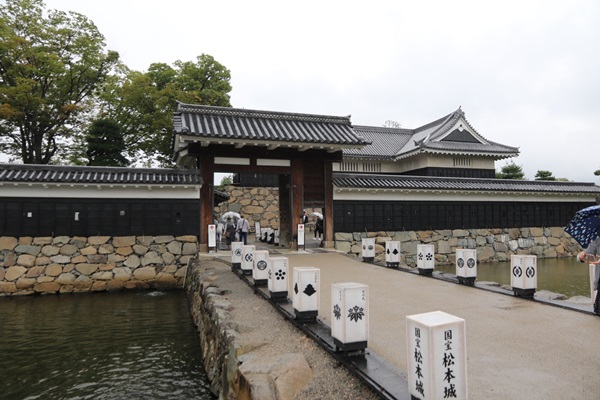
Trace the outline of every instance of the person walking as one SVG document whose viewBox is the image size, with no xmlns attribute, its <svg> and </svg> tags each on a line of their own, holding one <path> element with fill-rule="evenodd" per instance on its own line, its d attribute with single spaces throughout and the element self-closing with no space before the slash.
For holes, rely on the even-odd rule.
<svg viewBox="0 0 600 400">
<path fill-rule="evenodd" d="M 237 223 L 237 231 L 239 235 L 241 241 L 243 241 L 244 245 L 247 245 L 247 238 L 249 229 L 249 225 L 248 221 L 244 218 L 244 215 L 241 215 L 240 218 Z"/>
<path fill-rule="evenodd" d="M 593 287 L 595 295 L 595 299 L 593 299 L 593 309 L 595 314 L 600 315 L 600 296 L 598 292 L 599 288 L 600 272 L 600 237 L 597 238 L 589 243 L 588 247 L 577 255 L 577 259 L 580 263 L 586 262 L 591 265 L 595 265 L 594 270 L 595 280 L 594 278 Z"/>
<path fill-rule="evenodd" d="M 315 225 L 314 241 L 315 240 L 322 240 L 323 228 L 323 219 L 319 217 L 318 216 Z"/>
<path fill-rule="evenodd" d="M 225 228 L 225 232 L 226 244 L 228 246 L 230 246 L 232 241 L 234 241 L 235 237 L 235 226 L 231 217 L 228 217 L 227 220 Z"/>
</svg>

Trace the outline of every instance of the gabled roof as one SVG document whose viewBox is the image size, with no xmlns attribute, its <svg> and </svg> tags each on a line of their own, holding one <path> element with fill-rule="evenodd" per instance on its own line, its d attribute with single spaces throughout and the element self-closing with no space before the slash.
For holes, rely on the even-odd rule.
<svg viewBox="0 0 600 400">
<path fill-rule="evenodd" d="M 369 143 L 353 131 L 349 115 L 344 117 L 321 115 L 290 113 L 197 105 L 179 103 L 177 111 L 174 115 L 174 131 L 176 136 L 175 147 L 176 152 L 185 147 L 185 142 L 199 142 L 203 145 L 220 144 L 244 145 L 248 143 L 278 146 L 283 145 L 296 148 L 314 148 L 340 151 L 344 148 L 360 148 Z"/>
<path fill-rule="evenodd" d="M 163 169 L 108 167 L 67 166 L 20 164 L 0 164 L 0 186 L 7 184 L 96 184 L 143 185 L 154 185 L 177 186 L 202 185 L 202 180 L 199 170 Z"/>
<path fill-rule="evenodd" d="M 355 131 L 373 143 L 362 149 L 354 149 L 344 150 L 344 155 L 348 157 L 371 158 L 385 158 L 393 160 L 401 159 L 419 153 L 457 154 L 487 156 L 497 159 L 512 157 L 519 154 L 518 148 L 507 146 L 488 140 L 479 134 L 468 122 L 463 111 L 459 109 L 439 119 L 415 129 L 408 129 L 356 126 Z"/>
<path fill-rule="evenodd" d="M 518 180 L 461 178 L 435 177 L 410 176 L 398 175 L 365 174 L 333 173 L 333 183 L 336 188 L 345 189 L 375 189 L 398 190 L 465 191 L 522 192 L 528 192 L 564 194 L 587 194 L 600 195 L 600 187 L 592 183 L 585 183 L 554 181 L 540 181 Z"/>
</svg>

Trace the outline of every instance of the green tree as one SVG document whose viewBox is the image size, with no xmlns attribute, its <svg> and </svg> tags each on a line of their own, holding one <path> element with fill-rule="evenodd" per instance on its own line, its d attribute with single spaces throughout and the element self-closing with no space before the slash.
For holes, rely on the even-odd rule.
<svg viewBox="0 0 600 400">
<path fill-rule="evenodd" d="M 219 185 L 217 185 L 221 188 L 223 188 L 229 185 L 232 185 L 233 181 L 233 175 L 226 175 L 222 177 L 222 178 Z"/>
<path fill-rule="evenodd" d="M 536 174 L 534 179 L 537 180 L 551 181 L 555 181 L 557 179 L 553 176 L 552 172 L 544 170 L 538 170 Z"/>
<path fill-rule="evenodd" d="M 0 150 L 26 163 L 47 164 L 52 162 L 81 128 L 87 113 L 91 108 L 91 99 L 104 82 L 111 69 L 118 61 L 118 53 L 105 50 L 105 38 L 91 21 L 79 13 L 51 10 L 44 16 L 45 5 L 42 0 L 6 0 L 6 4 L 0 10 L 0 114 Z"/>
<path fill-rule="evenodd" d="M 172 66 L 162 63 L 151 64 L 147 72 L 143 73 L 122 68 L 120 74 L 113 77 L 102 94 L 101 114 L 115 120 L 123 129 L 126 145 L 130 156 L 166 166 L 172 166 L 172 147 L 173 113 L 176 109 L 178 102 L 230 107 L 230 71 L 208 55 L 203 54 L 197 57 L 196 62 L 186 62 L 176 61 Z"/>
<path fill-rule="evenodd" d="M 600 176 L 600 170 L 596 170 L 594 173 L 594 175 L 599 176 Z"/>
<path fill-rule="evenodd" d="M 521 180 L 525 179 L 523 170 L 521 166 L 515 164 L 513 160 L 502 167 L 500 172 L 496 174 L 496 178 L 501 179 L 512 179 Z"/>
<path fill-rule="evenodd" d="M 86 136 L 87 148 L 86 154 L 89 166 L 125 166 L 130 165 L 128 161 L 122 154 L 125 145 L 119 125 L 109 119 L 99 119 L 92 122 Z"/>
</svg>

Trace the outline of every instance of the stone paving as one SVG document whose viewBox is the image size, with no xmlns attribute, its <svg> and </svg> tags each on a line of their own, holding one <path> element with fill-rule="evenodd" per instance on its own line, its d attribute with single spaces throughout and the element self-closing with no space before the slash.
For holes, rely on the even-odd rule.
<svg viewBox="0 0 600 400">
<path fill-rule="evenodd" d="M 523 299 L 492 290 L 484 290 L 455 283 L 371 264 L 331 251 L 313 248 L 306 251 L 292 252 L 268 246 L 264 248 L 289 257 L 290 267 L 311 266 L 321 268 L 321 297 L 319 317 L 326 325 L 330 320 L 330 284 L 336 282 L 357 282 L 369 285 L 370 313 L 370 333 L 368 346 L 397 368 L 402 377 L 407 378 L 406 316 L 439 310 L 466 319 L 468 391 L 470 399 L 538 399 L 542 400 L 563 399 L 600 399 L 600 317 L 581 311 L 582 307 L 557 306 L 547 302 Z M 218 256 L 227 259 L 227 252 L 221 252 Z"/>
</svg>

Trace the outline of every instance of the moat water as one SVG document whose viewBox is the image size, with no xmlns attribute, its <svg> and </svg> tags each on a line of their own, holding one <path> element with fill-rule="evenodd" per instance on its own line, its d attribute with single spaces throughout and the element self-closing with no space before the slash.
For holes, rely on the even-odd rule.
<svg viewBox="0 0 600 400">
<path fill-rule="evenodd" d="M 589 269 L 588 264 L 582 263 L 578 263 L 574 257 L 568 258 L 559 258 L 537 259 L 537 290 L 547 290 L 553 292 L 562 294 L 568 297 L 579 296 L 591 297 L 590 288 Z M 477 268 L 477 281 L 489 281 L 496 282 L 502 285 L 510 285 L 511 281 L 510 262 L 502 262 L 498 263 L 478 263 Z M 436 266 L 435 270 L 451 274 L 455 274 L 457 268 L 453 265 L 447 265 L 445 266 Z"/>
<path fill-rule="evenodd" d="M 127 292 L 0 298 L 0 399 L 14 400 L 28 399 L 212 399 L 202 366 L 198 335 L 190 315 L 184 291 L 163 292 Z"/>
</svg>

